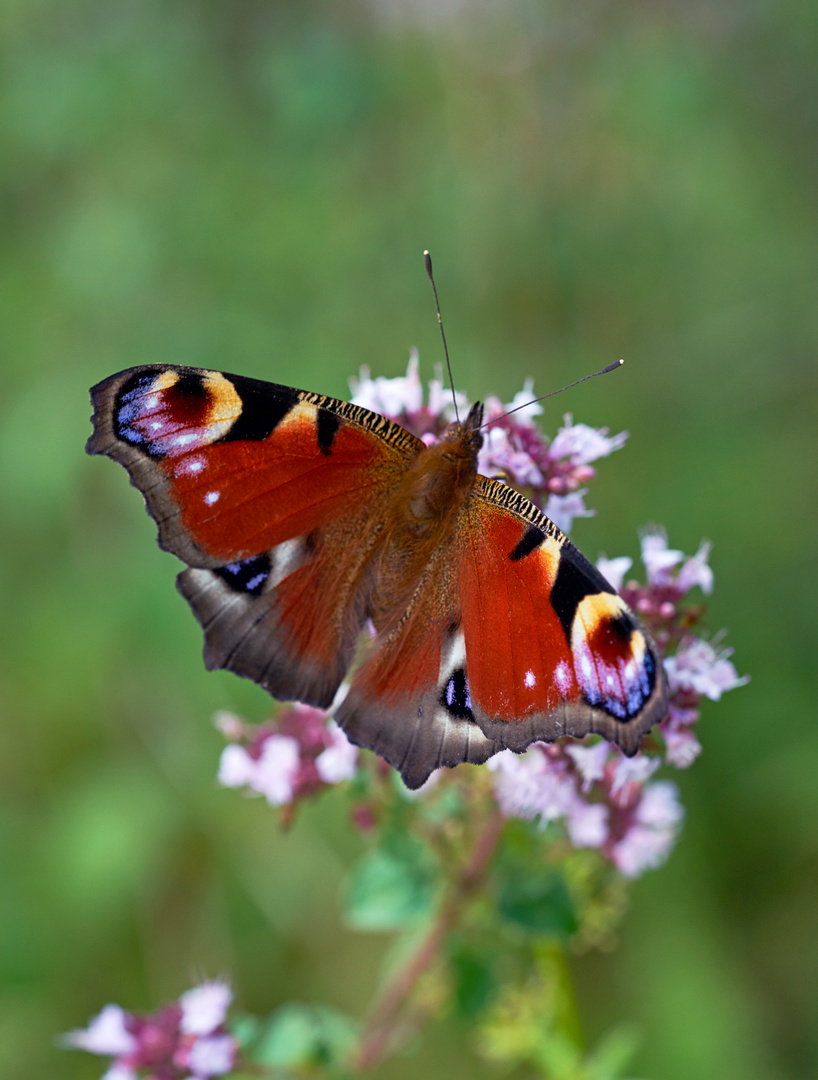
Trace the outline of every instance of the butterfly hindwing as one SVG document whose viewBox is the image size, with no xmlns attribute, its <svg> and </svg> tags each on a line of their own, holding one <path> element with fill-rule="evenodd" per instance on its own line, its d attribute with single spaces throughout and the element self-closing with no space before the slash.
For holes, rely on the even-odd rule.
<svg viewBox="0 0 818 1080">
<path fill-rule="evenodd" d="M 397 628 L 376 642 L 369 656 L 355 673 L 350 689 L 334 717 L 352 741 L 373 750 L 398 769 L 408 788 L 418 788 L 436 768 L 454 766 L 463 762 L 482 763 L 503 747 L 485 735 L 471 713 L 467 686 L 463 673 L 465 653 L 455 566 L 448 547 L 442 547 L 436 554 Z"/>
</svg>

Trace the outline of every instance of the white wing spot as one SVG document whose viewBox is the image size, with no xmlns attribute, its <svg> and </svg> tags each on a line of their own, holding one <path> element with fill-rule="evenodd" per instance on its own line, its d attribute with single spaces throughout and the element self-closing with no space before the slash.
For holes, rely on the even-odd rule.
<svg viewBox="0 0 818 1080">
<path fill-rule="evenodd" d="M 524 682 L 525 686 L 529 688 L 533 687 L 536 683 L 536 677 L 532 671 L 528 670 L 525 674 L 524 678 Z"/>
<path fill-rule="evenodd" d="M 204 498 L 205 503 L 208 505 L 212 505 L 216 503 L 220 497 L 220 492 L 214 491 L 207 493 Z"/>
<path fill-rule="evenodd" d="M 555 670 L 555 681 L 562 692 L 567 694 L 571 685 L 571 675 L 568 666 L 564 661 L 560 661 Z"/>
</svg>

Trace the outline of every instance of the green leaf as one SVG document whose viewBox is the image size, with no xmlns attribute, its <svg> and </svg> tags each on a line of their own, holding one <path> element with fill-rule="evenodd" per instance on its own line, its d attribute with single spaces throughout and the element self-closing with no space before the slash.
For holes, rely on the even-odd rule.
<svg viewBox="0 0 818 1080">
<path fill-rule="evenodd" d="M 454 978 L 454 996 L 457 1009 L 460 1015 L 469 1020 L 484 1010 L 495 992 L 497 982 L 493 966 L 487 959 L 483 951 L 462 947 L 454 952 L 450 960 L 452 973 Z"/>
<path fill-rule="evenodd" d="M 349 1017 L 325 1006 L 288 1003 L 277 1010 L 272 1016 L 252 1051 L 251 1058 L 259 1064 L 282 1067 L 334 1064 L 340 1062 L 353 1046 L 356 1036 L 356 1025 Z"/>
<path fill-rule="evenodd" d="M 246 1047 L 250 1046 L 258 1037 L 261 1030 L 262 1023 L 259 1017 L 251 1014 L 242 1014 L 232 1018 L 229 1026 L 231 1034 L 236 1038 L 241 1046 Z"/>
<path fill-rule="evenodd" d="M 627 1025 L 621 1025 L 606 1033 L 588 1059 L 589 1071 L 594 1080 L 618 1080 L 632 1060 L 642 1040 L 637 1028 Z"/>
<path fill-rule="evenodd" d="M 524 876 L 514 876 L 505 879 L 501 886 L 498 901 L 498 910 L 504 919 L 533 934 L 566 937 L 577 931 L 577 921 L 571 897 L 564 882 L 559 874 L 551 872 Z"/>
<path fill-rule="evenodd" d="M 428 914 L 432 906 L 433 892 L 431 875 L 420 845 L 406 844 L 393 850 L 377 850 L 372 852 L 354 870 L 347 884 L 345 906 L 346 921 L 355 929 L 373 931 L 384 931 L 396 929 L 420 920 Z"/>
</svg>

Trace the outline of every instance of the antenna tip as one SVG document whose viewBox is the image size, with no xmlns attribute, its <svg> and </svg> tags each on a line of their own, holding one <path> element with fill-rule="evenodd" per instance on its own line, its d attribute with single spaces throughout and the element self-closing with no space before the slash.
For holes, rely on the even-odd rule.
<svg viewBox="0 0 818 1080">
<path fill-rule="evenodd" d="M 623 358 L 613 362 L 603 369 L 599 374 L 609 373 L 621 367 L 624 363 Z"/>
<path fill-rule="evenodd" d="M 428 276 L 433 283 L 432 263 L 430 254 L 428 250 L 424 250 L 424 254 L 425 268 Z"/>
</svg>

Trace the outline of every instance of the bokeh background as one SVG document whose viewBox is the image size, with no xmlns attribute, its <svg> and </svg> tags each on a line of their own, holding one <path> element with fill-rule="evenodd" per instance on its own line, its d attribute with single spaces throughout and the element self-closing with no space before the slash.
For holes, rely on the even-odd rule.
<svg viewBox="0 0 818 1080">
<path fill-rule="evenodd" d="M 636 883 L 617 950 L 574 959 L 580 1011 L 589 1042 L 613 1023 L 631 1020 L 643 1033 L 635 1074 L 653 1079 L 793 1080 L 818 1074 L 818 761 L 815 546 L 818 157 L 818 6 L 798 0 L 606 2 L 602 0 L 351 0 L 347 3 L 184 0 L 6 0 L 0 12 L 0 332 L 3 372 L 0 429 L 3 647 L 0 752 L 0 1076 L 96 1078 L 103 1061 L 55 1048 L 54 1034 L 82 1024 L 108 1000 L 143 1010 L 176 996 L 202 974 L 231 974 L 242 1007 L 263 1014 L 284 1000 L 321 1000 L 359 1014 L 371 996 L 388 939 L 344 931 L 336 896 L 345 865 L 360 848 L 337 792 L 306 808 L 285 836 L 267 807 L 214 785 L 221 740 L 209 720 L 218 707 L 261 720 L 270 706 L 260 689 L 202 668 L 200 631 L 173 586 L 176 561 L 159 551 L 139 497 L 113 463 L 84 456 L 90 384 L 130 364 L 168 361 L 221 368 L 342 396 L 359 365 L 398 375 L 417 344 L 426 377 L 442 356 L 421 250 L 433 251 L 457 382 L 473 399 L 495 392 L 508 401 L 529 374 L 544 393 L 624 355 L 627 367 L 548 404 L 545 427 L 554 433 L 564 410 L 585 422 L 633 432 L 626 450 L 603 462 L 589 499 L 599 515 L 577 522 L 573 536 L 589 555 L 637 554 L 639 525 L 665 523 L 672 545 L 693 552 L 703 536 L 714 541 L 710 630 L 727 627 L 737 666 L 753 682 L 704 710 L 704 756 L 679 779 L 689 819 L 671 863 Z M 499 1075 L 475 1057 L 468 1029 L 439 1024 L 410 1056 L 388 1062 L 378 1076 L 435 1080 Z"/>
</svg>

